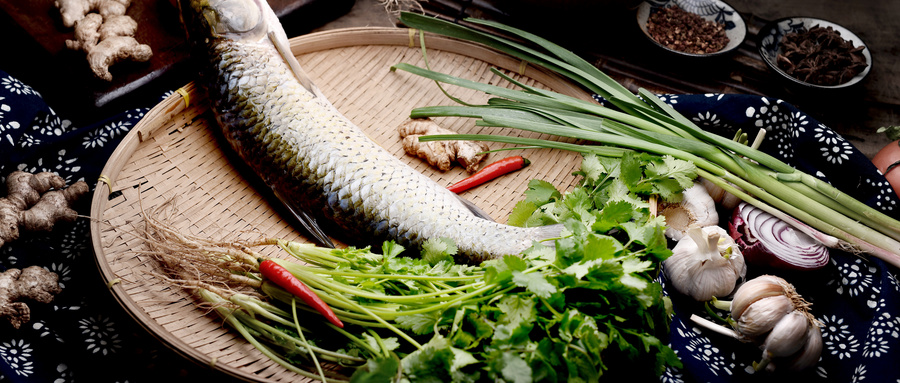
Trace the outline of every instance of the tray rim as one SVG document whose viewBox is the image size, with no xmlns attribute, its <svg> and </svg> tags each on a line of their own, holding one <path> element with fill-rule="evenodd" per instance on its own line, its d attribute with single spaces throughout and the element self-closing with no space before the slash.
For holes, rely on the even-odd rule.
<svg viewBox="0 0 900 383">
<path fill-rule="evenodd" d="M 272 381 L 228 365 L 218 365 L 215 359 L 184 342 L 146 314 L 141 306 L 127 293 L 108 263 L 101 238 L 102 214 L 107 205 L 109 195 L 118 190 L 113 182 L 128 162 L 120 160 L 135 152 L 145 136 L 153 134 L 190 106 L 205 102 L 206 97 L 200 86 L 191 81 L 151 108 L 116 147 L 104 166 L 92 196 L 90 215 L 91 246 L 94 253 L 94 259 L 104 284 L 122 308 L 142 327 L 168 348 L 196 363 L 249 382 Z M 322 31 L 294 37 L 289 40 L 291 51 L 295 56 L 332 49 L 374 45 L 420 47 L 420 31 L 413 29 L 385 27 L 355 27 Z M 425 48 L 444 51 L 480 60 L 496 67 L 526 76 L 560 93 L 589 100 L 590 95 L 569 81 L 538 67 L 480 44 L 425 32 Z"/>
</svg>

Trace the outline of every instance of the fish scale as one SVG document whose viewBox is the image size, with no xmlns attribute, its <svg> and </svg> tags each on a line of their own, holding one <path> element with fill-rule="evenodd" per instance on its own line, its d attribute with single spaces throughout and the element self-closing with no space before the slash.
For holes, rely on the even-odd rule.
<svg viewBox="0 0 900 383">
<path fill-rule="evenodd" d="M 314 218 L 329 220 L 345 231 L 345 238 L 362 239 L 360 245 L 391 239 L 405 246 L 419 246 L 427 238 L 448 238 L 454 241 L 464 258 L 476 262 L 509 254 L 519 254 L 537 241 L 558 236 L 559 227 L 520 228 L 497 223 L 476 214 L 467 202 L 402 161 L 370 139 L 365 133 L 340 113 L 311 83 L 302 71 L 291 67 L 292 57 L 283 57 L 279 52 L 277 43 L 286 39 L 277 18 L 265 2 L 249 0 L 181 0 L 182 15 L 197 56 L 205 56 L 204 81 L 217 122 L 230 145 L 239 155 L 276 193 L 285 204 L 311 214 Z M 251 25 L 237 9 L 249 10 L 248 15 L 254 14 L 250 7 L 262 7 L 262 23 L 249 30 L 245 27 Z M 218 7 L 227 5 L 227 12 L 220 13 Z"/>
</svg>

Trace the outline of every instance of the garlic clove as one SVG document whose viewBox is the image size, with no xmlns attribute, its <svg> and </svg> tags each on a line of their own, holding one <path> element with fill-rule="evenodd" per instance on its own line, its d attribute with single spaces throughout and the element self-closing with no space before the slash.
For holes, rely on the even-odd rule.
<svg viewBox="0 0 900 383">
<path fill-rule="evenodd" d="M 794 310 L 783 316 L 768 334 L 763 345 L 763 358 L 782 357 L 790 356 L 803 348 L 808 338 L 808 333 L 810 320 L 807 314 L 803 312 Z"/>
<path fill-rule="evenodd" d="M 763 298 L 780 295 L 785 295 L 785 291 L 782 282 L 787 283 L 778 277 L 769 275 L 762 275 L 742 284 L 735 293 L 734 297 L 731 304 L 731 314 L 733 318 L 741 317 L 743 313 L 750 305 Z"/>
<path fill-rule="evenodd" d="M 734 316 L 736 329 L 743 335 L 751 338 L 761 336 L 772 330 L 783 317 L 794 310 L 791 299 L 784 295 L 777 295 L 764 298 L 758 300 L 745 309 L 739 317 Z"/>
<path fill-rule="evenodd" d="M 787 364 L 787 369 L 794 371 L 800 371 L 813 366 L 819 361 L 823 347 L 823 340 L 820 328 L 816 320 L 811 320 L 808 327 L 806 342 L 802 349 L 801 349 L 791 357 Z"/>
</svg>

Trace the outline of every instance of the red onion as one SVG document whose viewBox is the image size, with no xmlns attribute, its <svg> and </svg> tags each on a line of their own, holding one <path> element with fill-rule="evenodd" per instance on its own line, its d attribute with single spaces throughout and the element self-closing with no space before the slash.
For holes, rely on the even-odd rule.
<svg viewBox="0 0 900 383">
<path fill-rule="evenodd" d="M 747 263 L 785 269 L 800 270 L 818 269 L 828 264 L 829 260 L 828 248 L 820 242 L 810 236 L 771 214 L 742 201 L 735 209 L 729 224 L 729 233 L 738 245 Z"/>
</svg>

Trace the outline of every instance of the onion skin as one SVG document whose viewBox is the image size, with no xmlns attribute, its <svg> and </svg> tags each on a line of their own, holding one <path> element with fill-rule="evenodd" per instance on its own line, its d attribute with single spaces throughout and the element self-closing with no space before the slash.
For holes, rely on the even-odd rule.
<svg viewBox="0 0 900 383">
<path fill-rule="evenodd" d="M 805 234 L 797 230 L 782 220 L 760 209 L 746 203 L 741 203 L 735 208 L 729 223 L 729 233 L 738 245 L 748 264 L 788 270 L 815 270 L 820 269 L 828 264 L 830 258 L 827 247 Z"/>
</svg>

